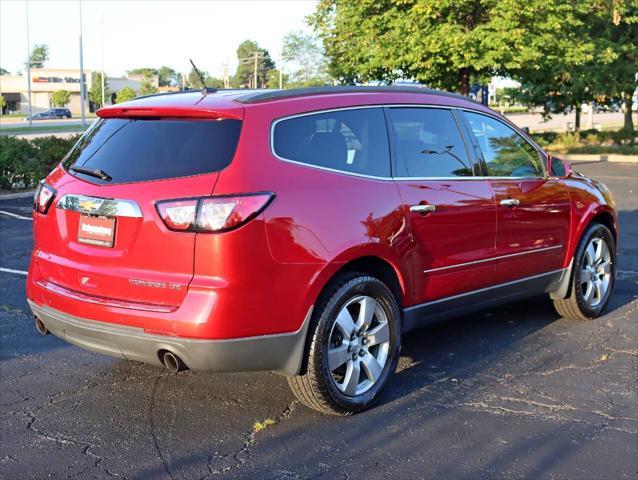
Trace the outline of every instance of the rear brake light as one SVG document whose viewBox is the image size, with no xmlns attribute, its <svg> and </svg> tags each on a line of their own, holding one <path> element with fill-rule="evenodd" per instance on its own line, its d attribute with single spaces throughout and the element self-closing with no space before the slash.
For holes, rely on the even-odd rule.
<svg viewBox="0 0 638 480">
<path fill-rule="evenodd" d="M 35 191 L 34 196 L 34 210 L 42 214 L 46 214 L 57 191 L 48 185 L 42 180 L 38 185 Z"/>
<path fill-rule="evenodd" d="M 195 223 L 195 218 L 199 199 L 186 199 L 188 200 L 171 201 L 158 203 L 157 206 L 158 212 L 168 228 L 172 230 L 183 231 L 187 231 L 191 229 Z"/>
<path fill-rule="evenodd" d="M 223 232 L 235 229 L 257 216 L 270 202 L 274 196 L 270 191 L 250 194 L 212 197 L 205 197 L 194 199 L 173 200 L 158 202 L 157 209 L 160 216 L 169 229 L 177 231 L 200 232 Z"/>
</svg>

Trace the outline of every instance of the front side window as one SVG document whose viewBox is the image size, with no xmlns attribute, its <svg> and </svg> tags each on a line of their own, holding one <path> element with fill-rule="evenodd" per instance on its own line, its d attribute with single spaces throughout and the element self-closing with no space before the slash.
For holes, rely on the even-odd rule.
<svg viewBox="0 0 638 480">
<path fill-rule="evenodd" d="M 276 122 L 273 133 L 273 152 L 281 158 L 305 164 L 356 174 L 379 177 L 390 177 L 389 147 L 383 111 L 381 108 L 363 108 L 319 113 L 286 119 Z"/>
<path fill-rule="evenodd" d="M 469 112 L 464 113 L 476 139 L 484 160 L 489 176 L 504 177 L 535 177 L 542 176 L 543 172 L 539 155 L 532 145 L 513 129 L 501 122 L 488 116 Z"/>
<path fill-rule="evenodd" d="M 390 119 L 395 145 L 398 177 L 416 177 L 421 178 L 469 176 L 473 175 L 472 165 L 464 142 L 457 124 L 451 112 L 445 109 L 399 107 L 390 109 Z"/>
</svg>

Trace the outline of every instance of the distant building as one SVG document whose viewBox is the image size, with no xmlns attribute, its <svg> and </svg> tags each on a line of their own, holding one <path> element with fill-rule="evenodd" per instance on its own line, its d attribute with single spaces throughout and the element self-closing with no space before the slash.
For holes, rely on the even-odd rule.
<svg viewBox="0 0 638 480">
<path fill-rule="evenodd" d="M 81 114 L 80 75 L 80 69 L 64 69 L 48 68 L 38 69 L 32 68 L 31 73 L 31 101 L 33 113 L 44 111 L 52 107 L 51 96 L 56 90 L 65 90 L 70 92 L 70 102 L 67 106 L 73 114 Z M 27 75 L 0 75 L 0 94 L 4 97 L 6 104 L 1 113 L 28 113 L 29 109 Z M 106 78 L 109 93 L 105 100 L 107 105 L 113 103 L 115 95 L 118 91 L 127 86 L 139 92 L 142 79 L 132 75 L 131 77 L 115 78 Z M 93 71 L 85 70 L 86 108 L 87 113 L 92 107 L 88 93 L 91 89 Z M 157 78 L 151 78 L 152 83 L 157 83 Z"/>
</svg>

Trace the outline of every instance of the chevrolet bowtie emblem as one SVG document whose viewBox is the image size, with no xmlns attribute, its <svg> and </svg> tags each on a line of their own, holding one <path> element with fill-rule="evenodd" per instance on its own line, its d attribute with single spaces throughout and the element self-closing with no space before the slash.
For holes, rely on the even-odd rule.
<svg viewBox="0 0 638 480">
<path fill-rule="evenodd" d="M 80 209 L 87 211 L 91 211 L 98 208 L 98 206 L 97 202 L 94 202 L 90 200 L 82 200 L 78 205 Z"/>
</svg>

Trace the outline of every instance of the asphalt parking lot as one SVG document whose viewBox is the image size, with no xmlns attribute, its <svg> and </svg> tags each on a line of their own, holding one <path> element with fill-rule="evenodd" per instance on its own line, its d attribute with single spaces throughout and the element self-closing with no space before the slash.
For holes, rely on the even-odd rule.
<svg viewBox="0 0 638 480">
<path fill-rule="evenodd" d="M 296 403 L 284 378 L 274 374 L 212 374 L 188 372 L 173 375 L 162 369 L 87 352 L 53 337 L 37 335 L 25 300 L 24 275 L 0 270 L 0 478 L 147 478 L 200 479 L 216 477 L 243 478 L 457 478 L 462 479 L 507 478 L 635 479 L 638 469 L 638 164 L 582 163 L 576 169 L 604 182 L 615 194 L 619 211 L 622 249 L 617 286 L 606 316 L 591 322 L 577 322 L 560 319 L 544 296 L 461 318 L 412 333 L 405 340 L 399 370 L 379 406 L 352 418 L 324 417 Z M 31 221 L 0 213 L 0 269 L 26 270 L 32 245 Z M 0 200 L 0 211 L 30 217 L 30 199 Z M 254 429 L 256 421 L 267 427 Z"/>
</svg>

